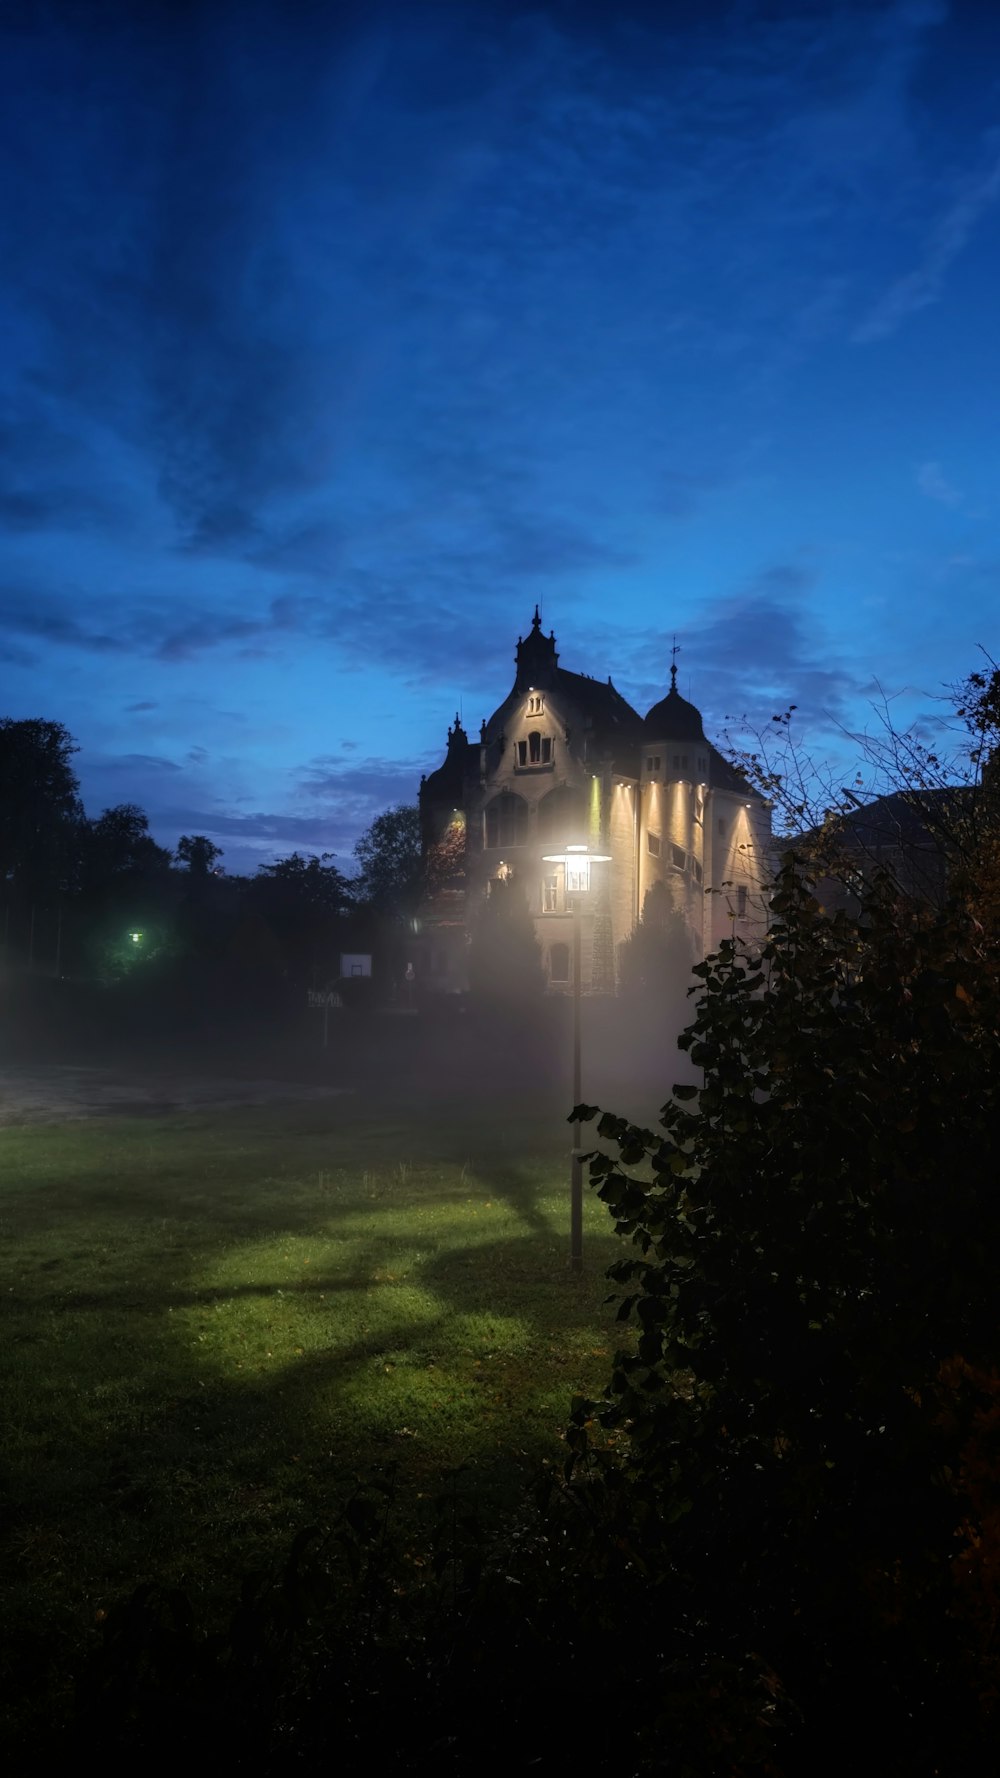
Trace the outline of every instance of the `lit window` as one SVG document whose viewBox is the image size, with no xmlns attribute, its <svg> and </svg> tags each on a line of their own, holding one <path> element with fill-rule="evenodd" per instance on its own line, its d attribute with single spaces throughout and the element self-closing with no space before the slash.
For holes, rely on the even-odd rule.
<svg viewBox="0 0 1000 1778">
<path fill-rule="evenodd" d="M 528 713 L 531 715 L 538 715 L 542 713 L 543 706 L 541 694 L 531 694 L 528 700 Z"/>
<path fill-rule="evenodd" d="M 658 858 L 661 854 L 661 837 L 651 832 L 647 834 L 647 845 L 650 855 Z"/>
<path fill-rule="evenodd" d="M 546 913 L 554 913 L 558 911 L 558 878 L 556 874 L 543 876 L 542 885 L 542 911 Z"/>
</svg>

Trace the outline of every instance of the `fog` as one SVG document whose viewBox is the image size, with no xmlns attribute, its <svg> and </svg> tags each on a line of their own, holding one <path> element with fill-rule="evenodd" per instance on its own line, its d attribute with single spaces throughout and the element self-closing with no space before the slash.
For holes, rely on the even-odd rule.
<svg viewBox="0 0 1000 1778">
<path fill-rule="evenodd" d="M 87 1116 L 168 1113 L 296 1099 L 351 1103 L 371 1118 L 392 1114 L 421 1129 L 456 1116 L 482 1115 L 484 1132 L 500 1123 L 510 1135 L 519 1120 L 564 1131 L 573 1102 L 573 1006 L 570 997 L 545 999 L 532 1009 L 497 1014 L 445 1000 L 422 1007 L 390 1006 L 365 1011 L 311 1008 L 306 1004 L 260 1008 L 194 1002 L 183 1006 L 97 985 L 17 972 L 0 977 L 0 1120 L 6 1124 Z M 585 997 L 581 1004 L 582 1098 L 649 1125 L 675 1082 L 695 1078 L 688 1059 L 676 1049 L 675 1018 L 637 1010 L 621 1001 Z"/>
</svg>

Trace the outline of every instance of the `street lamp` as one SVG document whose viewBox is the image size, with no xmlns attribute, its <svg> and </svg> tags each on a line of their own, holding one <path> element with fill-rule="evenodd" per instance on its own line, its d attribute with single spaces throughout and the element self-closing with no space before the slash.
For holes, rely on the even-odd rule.
<svg viewBox="0 0 1000 1778">
<path fill-rule="evenodd" d="M 581 1104 L 581 898 L 591 887 L 591 866 L 611 862 L 611 856 L 594 851 L 585 843 L 566 846 L 564 853 L 543 855 L 543 862 L 562 864 L 565 872 L 565 894 L 572 897 L 573 917 L 573 1104 Z M 572 1270 L 579 1272 L 582 1267 L 583 1223 L 583 1199 L 580 1121 L 576 1120 L 573 1127 L 570 1179 L 570 1262 Z"/>
</svg>

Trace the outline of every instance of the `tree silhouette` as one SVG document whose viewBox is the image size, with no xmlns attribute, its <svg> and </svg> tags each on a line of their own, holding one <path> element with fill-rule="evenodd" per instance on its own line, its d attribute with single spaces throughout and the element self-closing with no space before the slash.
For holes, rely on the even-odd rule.
<svg viewBox="0 0 1000 1778">
<path fill-rule="evenodd" d="M 224 855 L 222 849 L 204 835 L 183 836 L 179 840 L 175 855 L 177 862 L 187 867 L 193 877 L 205 878 L 214 873 L 216 861 Z"/>
</svg>

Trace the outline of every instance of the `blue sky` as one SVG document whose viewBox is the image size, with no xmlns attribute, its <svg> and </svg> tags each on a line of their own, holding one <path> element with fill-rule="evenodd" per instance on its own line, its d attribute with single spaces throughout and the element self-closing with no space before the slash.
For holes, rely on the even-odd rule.
<svg viewBox="0 0 1000 1778">
<path fill-rule="evenodd" d="M 1000 544 L 1000 10 L 974 0 L 877 3 L 533 4 L 106 4 L 18 8 L 0 54 L 0 129 L 7 172 L 0 198 L 0 715 L 53 717 L 74 732 L 87 811 L 125 800 L 142 803 L 164 844 L 194 830 L 213 836 L 233 871 L 296 848 L 350 855 L 358 831 L 438 763 L 458 703 L 472 731 L 509 690 L 514 645 L 538 600 L 567 667 L 607 676 L 642 710 L 663 693 L 676 632 L 682 684 L 716 735 L 744 713 L 762 722 L 792 701 L 806 746 L 843 773 L 880 687 L 898 720 L 935 735 L 947 689 L 996 646 Z"/>
</svg>

